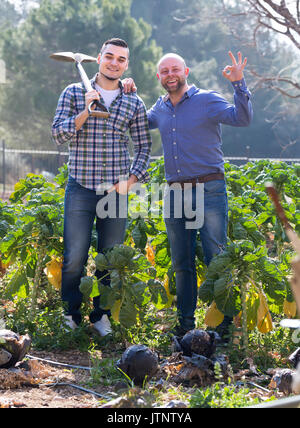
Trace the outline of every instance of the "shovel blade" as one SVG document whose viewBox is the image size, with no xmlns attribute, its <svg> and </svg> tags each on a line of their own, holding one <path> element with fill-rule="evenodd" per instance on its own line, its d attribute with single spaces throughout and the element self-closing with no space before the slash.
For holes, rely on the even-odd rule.
<svg viewBox="0 0 300 428">
<path fill-rule="evenodd" d="M 86 55 L 81 53 L 65 52 L 59 52 L 51 55 L 50 54 L 50 58 L 58 61 L 67 62 L 80 62 L 78 63 L 85 62 L 96 62 L 97 58 Z"/>
</svg>

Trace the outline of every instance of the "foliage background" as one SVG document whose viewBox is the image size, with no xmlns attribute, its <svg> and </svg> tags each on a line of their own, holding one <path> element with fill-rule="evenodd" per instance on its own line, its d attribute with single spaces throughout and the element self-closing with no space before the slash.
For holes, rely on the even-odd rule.
<svg viewBox="0 0 300 428">
<path fill-rule="evenodd" d="M 286 67 L 292 66 L 295 74 L 300 63 L 293 49 L 267 30 L 258 34 L 256 45 L 244 41 L 251 30 L 252 20 L 245 14 L 246 2 L 231 2 L 235 14 L 241 14 L 238 23 L 240 39 L 234 38 L 221 0 L 70 0 L 23 0 L 18 3 L 19 7 L 15 8 L 11 0 L 2 0 L 0 6 L 0 57 L 5 61 L 7 70 L 7 83 L 0 86 L 0 138 L 5 138 L 8 147 L 17 148 L 53 149 L 50 132 L 51 124 L 59 95 L 66 85 L 79 79 L 75 70 L 70 64 L 57 64 L 47 57 L 55 51 L 82 51 L 95 57 L 103 41 L 112 36 L 118 36 L 127 40 L 131 49 L 131 62 L 127 74 L 135 79 L 140 94 L 149 109 L 162 92 L 155 75 L 157 61 L 162 54 L 171 51 L 176 52 L 184 57 L 191 70 L 189 82 L 202 88 L 218 90 L 229 100 L 233 99 L 231 86 L 222 76 L 221 70 L 228 62 L 227 52 L 240 50 L 248 56 L 249 62 L 246 78 L 253 95 L 255 117 L 252 126 L 246 130 L 223 127 L 224 152 L 226 156 L 285 157 L 299 157 L 299 102 L 295 99 L 282 96 L 270 89 L 258 87 L 250 71 L 253 67 L 260 75 L 272 70 L 279 71 Z M 157 131 L 154 135 L 153 155 L 161 154 L 161 143 Z M 95 64 L 85 66 L 91 77 L 97 70 Z"/>
</svg>

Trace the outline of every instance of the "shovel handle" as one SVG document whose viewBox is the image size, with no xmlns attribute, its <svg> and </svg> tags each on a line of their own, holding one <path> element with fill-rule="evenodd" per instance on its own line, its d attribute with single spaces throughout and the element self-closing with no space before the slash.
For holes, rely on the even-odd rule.
<svg viewBox="0 0 300 428">
<path fill-rule="evenodd" d="M 110 113 L 109 112 L 104 110 L 102 104 L 100 103 L 96 100 L 95 100 L 89 104 L 88 109 L 89 115 L 93 117 L 104 118 L 108 118 L 110 117 Z M 102 110 L 93 110 L 92 107 L 94 106 L 98 107 Z"/>
<path fill-rule="evenodd" d="M 100 102 L 96 100 L 93 101 L 93 102 L 89 104 L 88 109 L 89 115 L 93 117 L 102 118 L 108 118 L 110 115 L 109 111 Z M 86 91 L 91 91 L 94 89 L 93 88 L 89 79 L 86 73 L 81 64 L 77 61 L 75 64 L 77 69 L 78 69 L 80 75 Z M 94 106 L 99 108 L 101 110 L 92 109 Z"/>
</svg>

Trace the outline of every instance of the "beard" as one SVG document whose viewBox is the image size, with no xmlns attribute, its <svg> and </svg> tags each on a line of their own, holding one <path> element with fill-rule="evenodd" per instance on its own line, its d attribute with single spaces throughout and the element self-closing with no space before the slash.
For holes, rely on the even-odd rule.
<svg viewBox="0 0 300 428">
<path fill-rule="evenodd" d="M 184 77 L 180 77 L 177 83 L 177 84 L 171 87 L 169 87 L 167 83 L 162 83 L 162 85 L 167 92 L 169 93 L 178 92 L 180 91 L 182 87 L 184 87 L 186 83 L 186 78 Z"/>
<path fill-rule="evenodd" d="M 112 77 L 107 75 L 102 72 L 100 74 L 108 80 L 113 81 L 119 80 L 119 77 Z"/>
</svg>

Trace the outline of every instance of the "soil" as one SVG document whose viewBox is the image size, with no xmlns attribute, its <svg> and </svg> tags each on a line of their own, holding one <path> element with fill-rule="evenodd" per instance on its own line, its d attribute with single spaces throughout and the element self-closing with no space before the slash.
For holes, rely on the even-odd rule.
<svg viewBox="0 0 300 428">
<path fill-rule="evenodd" d="M 64 383 L 82 386 L 97 393 L 106 395 L 102 387 L 94 386 L 90 387 L 86 385 L 90 377 L 90 372 L 86 370 L 65 368 L 66 367 L 58 366 L 35 360 L 33 361 L 29 360 L 26 364 L 22 364 L 19 368 L 11 370 L 0 369 L 0 408 L 95 408 L 101 406 L 101 398 L 89 393 L 84 392 L 69 386 L 52 385 Z M 89 354 L 71 350 L 73 351 L 55 352 L 44 352 L 34 351 L 31 355 L 49 360 L 72 365 L 90 367 Z"/>
<path fill-rule="evenodd" d="M 100 408 L 103 404 L 120 396 L 114 385 L 106 386 L 88 383 L 91 379 L 89 370 L 59 366 L 39 360 L 28 359 L 12 370 L 0 369 L 0 408 Z M 31 350 L 30 355 L 39 358 L 70 365 L 90 367 L 90 356 L 88 352 L 81 352 L 76 350 L 51 352 Z M 162 371 L 156 376 L 157 388 L 161 382 L 170 384 L 166 377 L 177 378 L 182 365 L 175 352 L 169 359 L 164 371 L 165 376 L 161 377 Z M 271 392 L 267 393 L 254 387 L 249 395 L 265 399 L 271 396 L 280 398 L 281 394 Z M 247 377 L 253 381 L 253 370 L 250 363 L 250 370 L 245 370 L 236 375 L 236 380 Z M 173 394 L 169 392 L 165 398 L 166 404 L 172 400 L 179 399 L 172 388 Z M 84 387 L 91 392 L 81 391 L 73 386 Z M 191 393 L 193 388 L 187 388 L 186 392 Z M 267 378 L 271 379 L 272 375 L 268 374 Z M 190 372 L 188 377 L 192 376 Z M 92 393 L 100 394 L 98 396 Z"/>
</svg>

